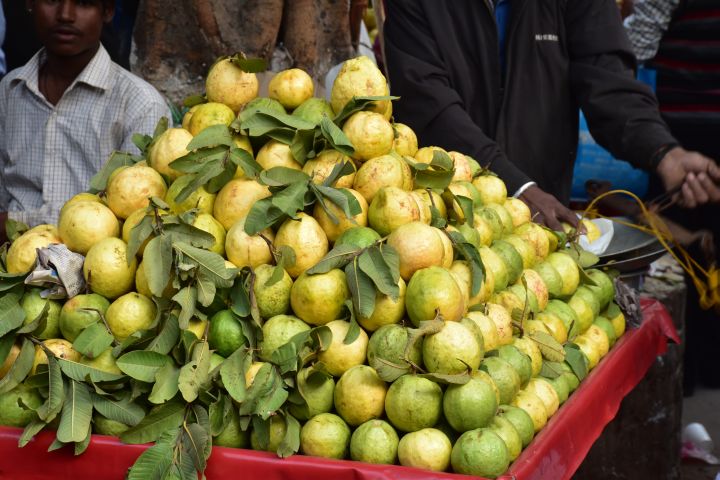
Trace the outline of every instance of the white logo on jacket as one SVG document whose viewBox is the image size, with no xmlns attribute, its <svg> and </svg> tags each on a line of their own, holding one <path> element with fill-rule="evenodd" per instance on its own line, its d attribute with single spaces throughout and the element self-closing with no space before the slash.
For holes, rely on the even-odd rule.
<svg viewBox="0 0 720 480">
<path fill-rule="evenodd" d="M 535 34 L 535 40 L 538 41 L 548 41 L 557 42 L 560 40 L 559 39 L 558 35 L 554 34 Z"/>
</svg>

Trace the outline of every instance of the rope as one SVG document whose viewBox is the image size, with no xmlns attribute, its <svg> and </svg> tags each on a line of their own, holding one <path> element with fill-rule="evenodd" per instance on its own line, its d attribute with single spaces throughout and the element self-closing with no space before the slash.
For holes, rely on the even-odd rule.
<svg viewBox="0 0 720 480">
<path fill-rule="evenodd" d="M 656 237 L 662 246 L 676 261 L 689 276 L 698 292 L 700 298 L 699 302 L 702 309 L 706 310 L 713 308 L 720 313 L 720 272 L 714 262 L 707 271 L 673 238 L 668 227 L 656 213 L 649 210 L 643 201 L 635 194 L 626 190 L 613 190 L 603 193 L 593 199 L 582 214 L 583 218 L 593 215 L 593 217 L 605 218 L 619 224 L 645 232 Z M 599 214 L 594 208 L 598 202 L 609 196 L 621 194 L 631 197 L 637 204 L 649 226 L 644 226 Z"/>
</svg>

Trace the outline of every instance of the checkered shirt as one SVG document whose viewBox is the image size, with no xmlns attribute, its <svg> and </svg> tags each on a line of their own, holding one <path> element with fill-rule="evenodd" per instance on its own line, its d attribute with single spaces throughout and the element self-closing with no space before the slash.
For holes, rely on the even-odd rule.
<svg viewBox="0 0 720 480">
<path fill-rule="evenodd" d="M 44 63 L 47 54 L 41 49 L 26 65 L 11 72 L 0 83 L 0 211 L 9 211 L 9 217 L 32 225 L 43 223 L 56 223 L 59 210 L 63 203 L 72 196 L 87 189 L 91 178 L 101 167 L 114 150 L 138 152 L 130 140 L 134 133 L 152 133 L 157 122 L 163 115 L 172 118 L 169 109 L 163 98 L 151 85 L 112 62 L 106 50 L 101 45 L 96 55 L 65 92 L 55 107 L 40 93 L 38 83 L 40 66 Z"/>
<path fill-rule="evenodd" d="M 625 21 L 626 30 L 638 62 L 642 63 L 655 57 L 662 37 L 667 30 L 674 12 L 679 7 L 679 0 L 636 0 L 633 5 L 633 14 L 627 17 Z"/>
</svg>

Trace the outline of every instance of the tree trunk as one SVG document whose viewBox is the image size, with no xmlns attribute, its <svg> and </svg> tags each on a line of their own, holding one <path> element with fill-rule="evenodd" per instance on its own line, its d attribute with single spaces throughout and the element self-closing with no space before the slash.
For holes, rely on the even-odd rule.
<svg viewBox="0 0 720 480">
<path fill-rule="evenodd" d="M 280 37 L 291 58 L 290 62 L 273 62 L 280 68 L 294 66 L 306 70 L 317 80 L 321 81 L 332 66 L 354 55 L 349 26 L 349 0 L 141 0 L 134 32 L 134 47 L 131 59 L 132 70 L 147 80 L 174 102 L 178 102 L 187 96 L 204 91 L 204 78 L 209 67 L 217 57 L 241 51 L 252 57 L 262 57 L 270 62 Z"/>
</svg>

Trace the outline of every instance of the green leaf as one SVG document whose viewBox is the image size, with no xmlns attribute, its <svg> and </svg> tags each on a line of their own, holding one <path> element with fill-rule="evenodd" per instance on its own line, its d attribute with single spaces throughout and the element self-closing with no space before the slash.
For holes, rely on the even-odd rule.
<svg viewBox="0 0 720 480">
<path fill-rule="evenodd" d="M 90 181 L 90 187 L 91 191 L 98 192 L 102 191 L 106 189 L 108 180 L 111 174 L 117 169 L 124 166 L 131 166 L 142 159 L 140 157 L 136 157 L 124 152 L 114 151 L 98 173 L 94 175 Z"/>
<path fill-rule="evenodd" d="M 422 378 L 426 378 L 431 380 L 437 383 L 444 384 L 453 384 L 462 385 L 468 383 L 472 377 L 469 368 L 468 371 L 462 373 L 456 374 L 427 373 L 423 374 L 418 374 L 417 376 Z"/>
<path fill-rule="evenodd" d="M 200 304 L 205 307 L 210 306 L 214 300 L 216 292 L 216 285 L 205 270 L 200 270 L 197 275 L 196 279 L 197 291 L 197 297 Z"/>
<path fill-rule="evenodd" d="M 276 223 L 279 220 L 285 217 L 284 213 L 273 205 L 271 198 L 265 198 L 255 202 L 248 214 L 245 220 L 245 232 L 249 235 L 255 235 Z"/>
<path fill-rule="evenodd" d="M 80 442 L 76 442 L 74 448 L 74 452 L 75 456 L 82 455 L 88 447 L 92 438 L 92 426 L 88 424 L 88 428 L 84 439 Z"/>
<path fill-rule="evenodd" d="M 177 343 L 180 333 L 180 328 L 178 322 L 178 317 L 174 315 L 167 315 L 160 333 L 153 339 L 146 349 L 146 350 L 156 352 L 162 354 L 168 354 Z"/>
<path fill-rule="evenodd" d="M 473 200 L 468 197 L 452 194 L 453 198 L 459 205 L 464 217 L 464 222 L 470 225 L 474 225 L 474 219 Z"/>
<path fill-rule="evenodd" d="M 206 468 L 207 460 L 206 451 L 208 451 L 211 439 L 210 432 L 196 423 L 193 423 L 184 428 L 183 435 L 183 447 L 190 456 L 192 460 L 195 470 L 203 472 Z"/>
<path fill-rule="evenodd" d="M 379 247 L 381 254 L 382 252 L 383 259 L 389 268 L 392 275 L 393 283 L 397 284 L 400 279 L 399 267 L 400 263 L 400 258 L 398 252 L 391 246 L 387 244 L 380 244 Z"/>
<path fill-rule="evenodd" d="M 145 215 L 137 225 L 135 225 L 131 231 L 127 251 L 127 261 L 128 265 L 132 262 L 144 241 L 153 233 L 153 217 L 149 215 Z"/>
<path fill-rule="evenodd" d="M 572 371 L 581 382 L 587 375 L 589 370 L 588 367 L 587 359 L 575 344 L 567 344 L 564 346 L 565 354 L 565 359 Z"/>
<path fill-rule="evenodd" d="M 189 174 L 199 173 L 208 163 L 216 163 L 220 162 L 229 155 L 228 147 L 224 145 L 219 146 L 204 148 L 189 153 L 172 161 L 169 165 L 174 169 Z"/>
<path fill-rule="evenodd" d="M 347 280 L 353 303 L 353 307 L 356 314 L 362 317 L 367 318 L 371 316 L 375 308 L 376 292 L 372 280 L 359 267 L 359 262 L 356 256 L 352 262 L 346 265 L 345 270 Z"/>
<path fill-rule="evenodd" d="M 322 183 L 323 186 L 328 187 L 334 187 L 335 183 L 341 178 L 345 176 L 353 174 L 356 172 L 356 168 L 351 160 L 347 159 L 349 160 L 344 160 L 336 164 L 333 168 L 330 173 Z"/>
<path fill-rule="evenodd" d="M 24 233 L 30 229 L 25 223 L 17 221 L 10 219 L 6 219 L 5 224 L 5 228 L 7 239 L 12 243 Z"/>
<path fill-rule="evenodd" d="M 18 441 L 18 447 L 21 448 L 25 446 L 42 430 L 48 425 L 43 421 L 37 418 L 33 418 L 26 426 Z"/>
<path fill-rule="evenodd" d="M 59 358 L 58 361 L 63 373 L 68 377 L 79 382 L 82 382 L 89 378 L 93 382 L 102 382 L 106 381 L 113 382 L 124 378 L 124 375 L 115 374 L 96 369 L 92 367 L 65 359 Z"/>
<path fill-rule="evenodd" d="M 128 472 L 127 476 L 127 480 L 154 480 L 167 479 L 166 474 L 172 465 L 174 456 L 173 457 L 174 437 L 171 444 L 169 441 L 171 436 L 177 437 L 177 426 L 174 432 L 165 432 L 162 436 L 168 439 L 167 441 L 157 443 L 146 450 L 140 455 Z"/>
<path fill-rule="evenodd" d="M 179 389 L 183 397 L 187 402 L 191 402 L 196 399 L 203 384 L 205 384 L 209 376 L 210 360 L 210 351 L 206 341 L 199 341 L 194 346 L 190 363 L 181 367 L 179 377 Z"/>
<path fill-rule="evenodd" d="M 50 305 L 49 300 L 44 300 L 44 304 L 43 308 L 33 320 L 28 323 L 26 323 L 19 329 L 17 331 L 18 334 L 29 333 L 39 333 L 43 331 L 46 327 L 47 316 L 49 309 Z"/>
<path fill-rule="evenodd" d="M 562 363 L 545 360 L 542 363 L 541 371 L 540 372 L 540 376 L 547 378 L 552 379 L 559 377 L 564 371 L 562 368 Z"/>
<path fill-rule="evenodd" d="M 534 331 L 528 335 L 530 339 L 534 341 L 538 346 L 544 358 L 551 361 L 557 362 L 561 362 L 565 360 L 565 353 L 561 344 L 557 342 L 553 336 L 541 331 Z"/>
<path fill-rule="evenodd" d="M 12 335 L 7 335 L 0 338 L 0 366 L 4 363 L 8 356 L 16 340 L 16 336 Z"/>
<path fill-rule="evenodd" d="M 393 273 L 390 267 L 385 261 L 382 252 L 378 246 L 372 246 L 358 257 L 358 264 L 360 268 L 373 282 L 376 288 L 383 294 L 389 297 L 394 301 L 398 300 L 400 290 L 397 279 L 394 282 Z"/>
<path fill-rule="evenodd" d="M 233 408 L 232 402 L 227 395 L 220 393 L 216 401 L 210 404 L 209 409 L 209 417 L 211 432 L 213 436 L 219 435 L 226 427 L 230 420 L 231 412 L 231 408 Z"/>
<path fill-rule="evenodd" d="M 183 242 L 199 248 L 209 249 L 215 244 L 215 237 L 211 234 L 200 229 L 190 224 L 181 222 L 176 224 L 165 225 L 163 233 L 163 238 L 168 244 L 178 242 Z M 192 221 L 194 221 L 194 215 Z"/>
<path fill-rule="evenodd" d="M 137 404 L 133 402 L 128 398 L 119 401 L 107 396 L 103 396 L 93 393 L 92 398 L 94 408 L 102 415 L 107 418 L 133 427 L 141 422 L 145 416 L 145 412 L 143 408 Z"/>
<path fill-rule="evenodd" d="M 56 438 L 55 438 L 48 448 L 46 452 L 51 452 L 62 448 L 67 444 L 65 443 L 60 441 Z"/>
<path fill-rule="evenodd" d="M 91 422 L 93 405 L 89 390 L 85 384 L 72 380 L 68 380 L 66 387 L 66 396 L 57 432 L 57 439 L 62 442 L 66 443 L 75 442 L 82 442 L 86 437 Z"/>
<path fill-rule="evenodd" d="M 433 157 L 430 164 L 431 165 L 444 171 L 454 171 L 454 163 L 451 157 L 446 152 L 439 150 L 433 150 Z"/>
<path fill-rule="evenodd" d="M 191 108 L 199 104 L 207 103 L 207 98 L 203 95 L 191 95 L 185 98 L 182 103 L 184 107 Z"/>
<path fill-rule="evenodd" d="M 202 186 L 207 184 L 216 177 L 223 174 L 225 170 L 224 162 L 229 158 L 229 151 L 226 150 L 221 156 L 216 156 L 211 159 L 207 159 L 205 163 L 193 177 L 193 180 L 186 185 L 175 198 L 176 202 L 183 202 L 194 192 Z M 172 165 L 176 162 L 172 162 L 171 167 Z"/>
<path fill-rule="evenodd" d="M 215 124 L 204 129 L 196 135 L 190 143 L 186 146 L 186 150 L 191 151 L 208 147 L 212 147 L 222 145 L 229 147 L 234 146 L 232 135 L 228 127 L 224 124 Z"/>
<path fill-rule="evenodd" d="M 334 123 L 341 127 L 348 118 L 355 113 L 373 107 L 378 101 L 395 100 L 401 98 L 396 96 L 368 96 L 358 97 L 356 96 L 346 103 L 346 104 L 338 115 L 334 119 Z"/>
<path fill-rule="evenodd" d="M 393 382 L 402 376 L 411 372 L 413 368 L 408 364 L 397 364 L 374 355 L 369 361 L 370 366 L 375 369 L 381 379 L 386 382 Z"/>
<path fill-rule="evenodd" d="M 242 70 L 247 73 L 259 73 L 267 71 L 267 63 L 265 59 L 261 58 L 248 58 L 243 55 L 237 55 L 231 57 L 231 62 L 236 66 Z"/>
<path fill-rule="evenodd" d="M 290 145 L 290 150 L 293 157 L 296 161 L 302 165 L 304 165 L 312 153 L 314 157 L 314 143 L 316 136 L 316 130 L 297 130 Z"/>
<path fill-rule="evenodd" d="M 331 147 L 345 155 L 352 156 L 355 152 L 354 147 L 342 130 L 331 120 L 324 115 L 320 123 L 320 129 L 325 139 L 329 142 Z"/>
<path fill-rule="evenodd" d="M 440 190 L 445 190 L 452 181 L 454 174 L 452 170 L 448 171 L 434 170 L 426 169 L 428 170 L 419 170 L 415 170 L 414 182 L 415 188 L 428 188 Z"/>
<path fill-rule="evenodd" d="M 272 187 L 284 187 L 291 186 L 297 183 L 310 182 L 310 176 L 302 171 L 286 167 L 274 167 L 260 173 L 258 181 L 262 184 Z"/>
<path fill-rule="evenodd" d="M 471 295 L 474 296 L 480 291 L 485 274 L 485 267 L 478 250 L 475 246 L 467 242 L 461 233 L 452 231 L 446 231 L 455 249 L 467 262 L 471 272 Z"/>
<path fill-rule="evenodd" d="M 349 190 L 345 189 L 338 189 L 321 185 L 316 185 L 312 184 L 311 188 L 339 207 L 348 219 L 352 219 L 354 216 L 359 214 L 362 210 L 359 203 Z"/>
<path fill-rule="evenodd" d="M 148 148 L 152 142 L 153 138 L 151 136 L 135 133 L 131 138 L 133 144 L 139 149 L 141 153 L 145 154 L 148 150 Z"/>
<path fill-rule="evenodd" d="M 330 251 L 315 265 L 305 272 L 310 275 L 321 274 L 326 273 L 333 269 L 342 268 L 363 252 L 363 248 L 358 248 L 354 246 L 345 244 L 347 245 L 339 245 L 335 247 Z"/>
<path fill-rule="evenodd" d="M 157 237 L 150 240 L 146 247 L 143 258 L 144 260 L 143 265 L 149 288 L 154 296 L 161 297 L 170 280 L 172 264 L 172 250 L 169 243 L 161 237 Z"/>
<path fill-rule="evenodd" d="M 9 332 L 16 329 L 22 325 L 25 318 L 25 314 L 24 311 L 20 305 L 20 300 L 22 296 L 23 288 L 14 288 L 13 290 L 9 291 L 0 298 L 0 338 Z"/>
<path fill-rule="evenodd" d="M 129 429 L 120 435 L 120 439 L 125 443 L 134 444 L 141 444 L 151 442 L 157 440 L 166 431 L 180 427 L 184 419 L 185 409 L 185 403 L 176 398 L 155 408 L 135 426 Z"/>
<path fill-rule="evenodd" d="M 134 379 L 146 382 L 154 382 L 157 371 L 167 363 L 172 360 L 166 355 L 150 351 L 144 351 L 136 350 L 123 355 L 116 360 L 117 366 L 126 374 Z"/>
<path fill-rule="evenodd" d="M 194 316 L 197 302 L 197 288 L 192 286 L 187 286 L 178 291 L 171 299 L 181 306 L 181 311 L 178 322 L 181 329 L 186 329 L 189 324 L 189 320 Z"/>
<path fill-rule="evenodd" d="M 65 393 L 61 370 L 56 358 L 54 355 L 48 355 L 48 395 L 44 403 L 37 410 L 38 417 L 45 422 L 52 422 L 62 409 L 65 398 Z"/>
<path fill-rule="evenodd" d="M 286 428 L 285 435 L 276 453 L 281 458 L 286 458 L 298 452 L 300 447 L 300 435 L 301 427 L 299 422 L 292 415 L 285 413 L 285 420 Z"/>
<path fill-rule="evenodd" d="M 228 288 L 232 285 L 235 272 L 226 268 L 224 258 L 216 253 L 194 247 L 183 243 L 178 242 L 173 244 L 174 249 L 183 254 L 185 257 L 190 259 L 197 264 L 200 269 L 205 271 L 216 286 L 220 288 Z"/>
<path fill-rule="evenodd" d="M 252 355 L 242 349 L 238 349 L 225 360 L 220 367 L 220 375 L 225 388 L 233 400 L 240 403 L 244 401 L 246 397 L 245 372 L 252 361 Z"/>
<path fill-rule="evenodd" d="M 258 415 L 264 419 L 267 419 L 279 409 L 287 399 L 288 393 L 285 388 L 282 378 L 275 368 L 271 364 L 267 363 L 258 370 L 253 382 L 247 392 L 246 400 L 240 404 L 238 413 L 242 416 L 253 414 Z"/>
<path fill-rule="evenodd" d="M 179 390 L 179 380 L 180 370 L 173 362 L 169 361 L 158 370 L 155 375 L 155 383 L 148 398 L 151 403 L 157 404 L 161 404 L 169 400 L 175 396 Z"/>
<path fill-rule="evenodd" d="M 73 348 L 82 354 L 90 358 L 95 358 L 112 345 L 114 338 L 113 336 L 102 323 L 94 323 L 84 329 L 77 337 L 73 343 Z"/>
<path fill-rule="evenodd" d="M 309 189 L 308 181 L 307 183 L 297 182 L 290 185 L 281 191 L 276 193 L 270 197 L 273 206 L 291 218 L 296 219 L 298 212 L 301 212 L 305 206 L 305 197 Z"/>
<path fill-rule="evenodd" d="M 0 379 L 0 394 L 6 393 L 14 388 L 24 380 L 31 371 L 34 359 L 35 349 L 31 341 L 27 338 L 23 338 L 19 354 L 15 361 L 6 375 Z"/>
</svg>

